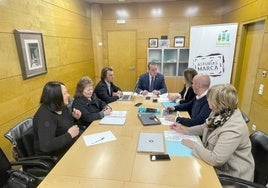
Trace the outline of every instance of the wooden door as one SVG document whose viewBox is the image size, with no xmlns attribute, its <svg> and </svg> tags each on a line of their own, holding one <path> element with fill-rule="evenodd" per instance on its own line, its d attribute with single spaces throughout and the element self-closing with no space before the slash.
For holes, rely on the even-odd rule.
<svg viewBox="0 0 268 188">
<path fill-rule="evenodd" d="M 109 66 L 113 67 L 115 76 L 114 79 L 114 83 L 118 86 L 124 91 L 133 91 L 135 87 L 136 81 L 136 31 L 112 31 L 108 32 L 108 60 Z"/>
<path fill-rule="evenodd" d="M 245 34 L 242 43 L 245 43 L 242 60 L 241 70 L 238 69 L 237 72 L 240 76 L 238 86 L 239 107 L 247 114 L 249 115 L 252 102 L 255 82 L 256 82 L 256 76 L 259 63 L 261 49 L 264 31 L 264 21 L 260 21 L 258 22 L 252 23 L 245 25 L 244 24 Z"/>
</svg>

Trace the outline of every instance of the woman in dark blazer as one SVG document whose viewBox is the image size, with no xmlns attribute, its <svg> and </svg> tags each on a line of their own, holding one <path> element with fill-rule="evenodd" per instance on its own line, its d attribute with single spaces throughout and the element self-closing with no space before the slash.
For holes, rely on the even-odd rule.
<svg viewBox="0 0 268 188">
<path fill-rule="evenodd" d="M 186 103 L 192 100 L 196 95 L 193 90 L 192 85 L 192 81 L 195 75 L 197 75 L 197 71 L 195 69 L 191 68 L 186 68 L 183 73 L 184 75 L 183 79 L 184 83 L 184 87 L 183 87 L 182 91 L 175 95 L 168 95 L 169 100 L 180 104 L 185 103 Z"/>
</svg>

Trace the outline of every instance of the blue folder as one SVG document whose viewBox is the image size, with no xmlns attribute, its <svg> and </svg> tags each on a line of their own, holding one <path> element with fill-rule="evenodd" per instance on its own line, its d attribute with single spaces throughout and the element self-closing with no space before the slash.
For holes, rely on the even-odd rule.
<svg viewBox="0 0 268 188">
<path fill-rule="evenodd" d="M 167 153 L 171 156 L 183 156 L 190 157 L 194 156 L 192 154 L 192 149 L 182 144 L 181 142 L 177 141 L 166 141 L 166 145 Z"/>
<path fill-rule="evenodd" d="M 162 102 L 163 107 L 175 106 L 179 104 L 176 103 L 174 102 Z"/>
</svg>

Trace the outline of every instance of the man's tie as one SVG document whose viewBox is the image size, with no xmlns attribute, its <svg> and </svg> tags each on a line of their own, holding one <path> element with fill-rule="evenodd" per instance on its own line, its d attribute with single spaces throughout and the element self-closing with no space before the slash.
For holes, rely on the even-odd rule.
<svg viewBox="0 0 268 188">
<path fill-rule="evenodd" d="M 154 77 L 151 77 L 151 81 L 149 87 L 149 92 L 152 92 L 154 88 L 153 85 L 154 87 Z"/>
<path fill-rule="evenodd" d="M 111 95 L 111 90 L 110 86 L 108 86 L 108 91 L 110 97 Z"/>
</svg>

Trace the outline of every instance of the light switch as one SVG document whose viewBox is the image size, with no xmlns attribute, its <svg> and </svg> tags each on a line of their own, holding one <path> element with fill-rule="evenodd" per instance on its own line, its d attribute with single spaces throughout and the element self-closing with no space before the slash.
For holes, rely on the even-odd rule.
<svg viewBox="0 0 268 188">
<path fill-rule="evenodd" d="M 264 90 L 264 85 L 262 84 L 260 84 L 258 92 L 259 95 L 262 95 Z"/>
</svg>

